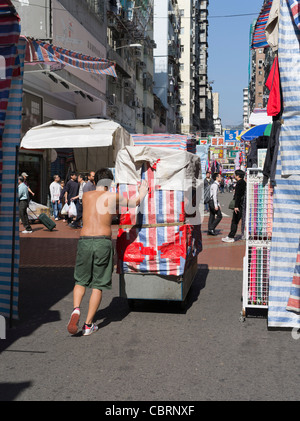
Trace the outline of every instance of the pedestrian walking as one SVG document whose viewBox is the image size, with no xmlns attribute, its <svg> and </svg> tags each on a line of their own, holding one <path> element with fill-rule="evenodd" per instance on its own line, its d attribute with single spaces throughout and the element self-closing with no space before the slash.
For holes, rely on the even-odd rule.
<svg viewBox="0 0 300 421">
<path fill-rule="evenodd" d="M 72 172 L 70 176 L 70 180 L 66 183 L 64 197 L 65 197 L 65 201 L 70 207 L 71 202 L 73 201 L 76 207 L 76 203 L 77 199 L 73 200 L 77 195 L 78 197 L 79 185 L 77 181 L 77 176 L 76 172 Z M 68 221 L 69 225 L 70 225 L 73 219 L 73 218 L 68 217 Z"/>
<path fill-rule="evenodd" d="M 85 185 L 83 189 L 83 193 L 90 191 L 96 190 L 95 179 L 95 173 L 94 171 L 90 171 L 88 175 L 88 180 Z"/>
<path fill-rule="evenodd" d="M 78 229 L 76 228 L 80 227 L 82 217 L 82 213 L 83 209 L 82 205 L 83 189 L 86 183 L 84 180 L 85 180 L 85 178 L 83 174 L 79 174 L 78 177 L 79 190 L 78 195 L 73 198 L 74 202 L 76 199 L 76 204 L 77 216 L 75 220 L 71 223 L 71 227 L 75 229 Z"/>
<path fill-rule="evenodd" d="M 212 182 L 210 171 L 207 171 L 206 174 L 206 178 L 204 180 L 204 195 L 205 193 L 208 188 L 210 189 L 210 186 Z M 208 202 L 206 203 L 205 204 L 205 211 L 208 212 L 209 212 L 209 206 Z"/>
<path fill-rule="evenodd" d="M 210 189 L 211 198 L 209 202 L 209 210 L 210 212 L 208 224 L 208 235 L 213 235 L 213 236 L 217 235 L 215 231 L 215 229 L 222 219 L 222 214 L 220 206 L 218 199 L 219 187 L 221 179 L 221 175 L 217 173 L 214 173 L 212 177 L 213 178 L 213 182 Z"/>
<path fill-rule="evenodd" d="M 24 177 L 20 176 L 18 178 L 18 184 L 19 206 L 19 215 L 23 225 L 25 229 L 21 232 L 24 234 L 32 233 L 33 232 L 28 218 L 27 210 L 29 202 L 29 194 L 27 184 L 26 186 Z"/>
<path fill-rule="evenodd" d="M 54 181 L 50 184 L 49 188 L 50 192 L 50 199 L 52 204 L 53 210 L 54 219 L 56 220 L 60 219 L 58 217 L 60 211 L 62 207 L 62 204 L 60 198 L 62 188 L 61 188 L 59 175 L 54 175 L 53 178 Z"/>
<path fill-rule="evenodd" d="M 78 325 L 81 312 L 80 308 L 86 288 L 92 288 L 87 316 L 82 329 L 83 335 L 89 335 L 99 329 L 94 323 L 95 314 L 101 303 L 103 290 L 108 290 L 112 288 L 111 282 L 114 260 L 113 258 L 114 254 L 112 241 L 111 237 L 112 233 L 111 227 L 113 218 L 120 206 L 133 208 L 139 205 L 145 197 L 148 191 L 148 184 L 143 180 L 139 189 L 139 193 L 136 197 L 126 200 L 123 196 L 116 193 L 109 192 L 110 185 L 113 179 L 113 173 L 108 169 L 104 168 L 97 171 L 95 175 L 96 190 L 87 192 L 83 194 L 83 226 L 78 244 L 76 261 L 74 273 L 75 283 L 73 294 L 73 302 L 74 308 L 67 327 L 69 334 L 76 334 L 78 329 Z"/>
<path fill-rule="evenodd" d="M 25 172 L 24 171 L 21 175 L 24 179 L 24 184 L 28 187 L 28 191 L 30 195 L 35 196 L 35 194 L 30 188 L 28 183 L 28 179 L 29 175 Z M 30 197 L 29 195 L 29 199 L 30 201 Z"/>
<path fill-rule="evenodd" d="M 244 199 L 246 192 L 246 183 L 244 179 L 245 175 L 244 171 L 240 170 L 236 170 L 235 173 L 236 184 L 235 189 L 234 198 L 235 202 L 234 207 L 235 205 L 233 212 L 230 232 L 227 237 L 223 238 L 222 237 L 222 241 L 227 243 L 236 241 L 234 239 L 236 234 L 239 222 L 243 215 L 244 209 L 243 205 L 244 203 Z"/>
</svg>

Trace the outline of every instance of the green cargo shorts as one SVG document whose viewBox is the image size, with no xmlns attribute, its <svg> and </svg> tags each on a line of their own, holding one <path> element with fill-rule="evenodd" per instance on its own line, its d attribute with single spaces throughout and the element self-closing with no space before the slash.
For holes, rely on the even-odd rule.
<svg viewBox="0 0 300 421">
<path fill-rule="evenodd" d="M 112 288 L 112 275 L 114 264 L 114 250 L 112 242 L 109 237 L 101 236 L 97 236 L 93 237 L 80 237 L 78 243 L 76 261 L 74 272 L 75 284 L 90 288 L 102 290 L 107 290 Z"/>
</svg>

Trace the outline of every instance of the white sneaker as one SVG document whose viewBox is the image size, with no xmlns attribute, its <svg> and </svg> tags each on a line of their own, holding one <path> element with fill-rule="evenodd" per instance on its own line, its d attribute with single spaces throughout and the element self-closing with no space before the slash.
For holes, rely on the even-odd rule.
<svg viewBox="0 0 300 421">
<path fill-rule="evenodd" d="M 92 333 L 97 331 L 98 330 L 98 326 L 93 323 L 92 324 L 90 327 L 85 323 L 82 329 L 82 332 L 84 336 L 87 336 L 92 334 Z"/>
<path fill-rule="evenodd" d="M 31 230 L 24 230 L 23 229 L 22 234 L 26 234 L 34 232 Z"/>
<path fill-rule="evenodd" d="M 68 324 L 67 329 L 70 334 L 74 335 L 77 333 L 78 329 L 78 325 L 80 317 L 80 310 L 78 307 L 74 309 L 72 313 Z"/>
<path fill-rule="evenodd" d="M 222 238 L 223 243 L 224 242 L 231 243 L 235 241 L 234 238 L 231 238 L 227 236 L 228 237 Z"/>
<path fill-rule="evenodd" d="M 58 221 L 60 219 L 56 218 L 55 217 L 55 221 Z"/>
</svg>

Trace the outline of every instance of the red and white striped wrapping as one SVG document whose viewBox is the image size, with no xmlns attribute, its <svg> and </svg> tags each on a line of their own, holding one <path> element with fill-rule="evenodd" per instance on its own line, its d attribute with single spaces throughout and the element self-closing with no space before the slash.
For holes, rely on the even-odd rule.
<svg viewBox="0 0 300 421">
<path fill-rule="evenodd" d="M 121 227 L 118 234 L 117 243 L 118 265 L 118 273 L 148 273 L 179 276 L 183 275 L 185 268 L 188 264 L 190 259 L 196 255 L 202 250 L 201 231 L 200 225 L 194 226 L 185 224 L 184 203 L 184 192 L 155 189 L 151 188 L 154 184 L 155 170 L 145 163 L 142 170 L 142 179 L 147 179 L 150 190 L 140 208 L 126 209 L 121 209 L 120 222 Z M 137 185 L 119 184 L 119 193 L 128 198 L 135 197 L 138 189 Z"/>
</svg>

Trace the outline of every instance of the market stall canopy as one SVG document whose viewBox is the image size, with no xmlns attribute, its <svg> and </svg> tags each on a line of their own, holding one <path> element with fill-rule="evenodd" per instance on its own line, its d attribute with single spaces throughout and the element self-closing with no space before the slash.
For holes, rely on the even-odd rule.
<svg viewBox="0 0 300 421">
<path fill-rule="evenodd" d="M 267 109 L 265 108 L 261 109 L 257 108 L 253 110 L 253 111 L 250 115 L 249 120 L 249 124 L 252 126 L 256 125 L 267 124 L 272 123 L 272 116 L 268 116 L 267 111 Z"/>
<path fill-rule="evenodd" d="M 111 120 L 99 119 L 79 119 L 77 120 L 53 120 L 38 126 L 32 128 L 26 133 L 21 142 L 21 148 L 28 149 L 52 149 L 69 148 L 74 150 L 75 159 L 77 170 L 86 172 L 103 166 L 110 167 L 114 167 L 116 157 L 119 150 L 126 146 L 134 145 L 130 135 L 121 125 Z"/>
<path fill-rule="evenodd" d="M 115 67 L 115 63 L 106 59 L 102 58 L 93 57 L 62 48 L 39 40 L 35 40 L 24 37 L 27 40 L 25 58 L 25 64 L 34 65 L 42 63 L 50 66 L 50 70 L 60 70 L 66 66 L 70 66 L 91 73 L 112 76 L 117 78 Z"/>
<path fill-rule="evenodd" d="M 273 0 L 268 0 L 270 1 L 265 2 L 262 8 L 258 18 L 255 25 L 252 38 L 252 43 L 251 47 L 252 49 L 269 47 L 269 45 L 267 41 L 265 31 L 266 25 L 268 21 L 270 12 L 272 6 Z"/>
<path fill-rule="evenodd" d="M 264 124 L 256 126 L 255 126 L 248 129 L 244 131 L 238 136 L 237 137 L 238 140 L 249 141 L 255 139 L 260 136 L 269 136 L 271 131 L 272 125 L 273 124 Z"/>
</svg>

